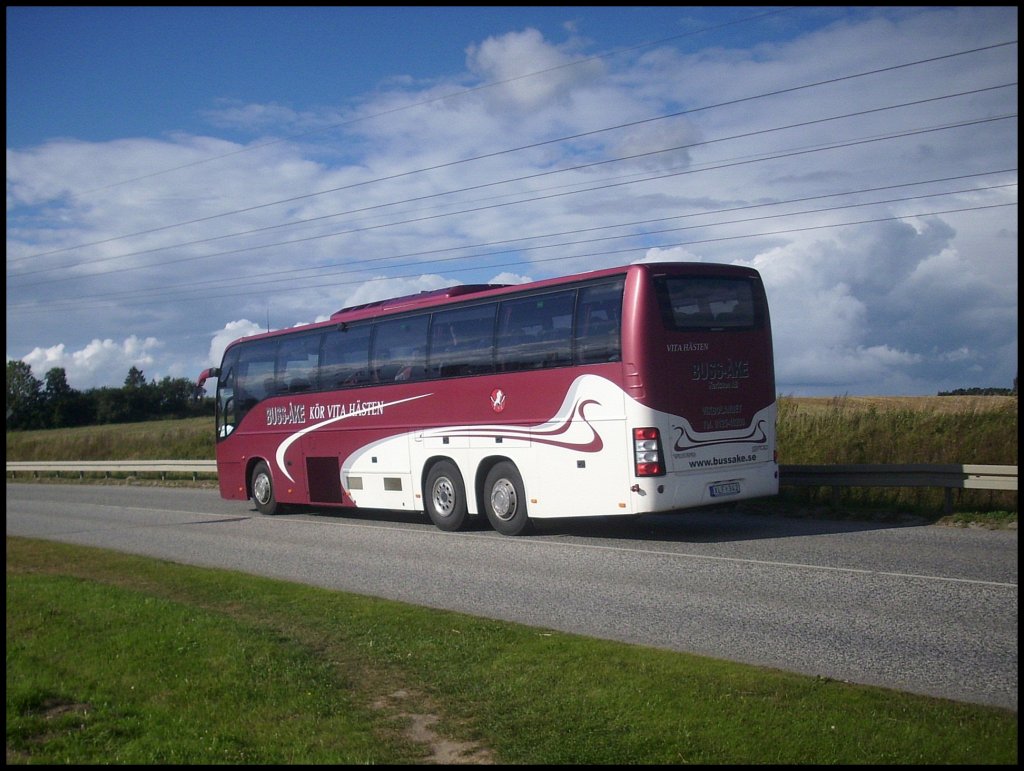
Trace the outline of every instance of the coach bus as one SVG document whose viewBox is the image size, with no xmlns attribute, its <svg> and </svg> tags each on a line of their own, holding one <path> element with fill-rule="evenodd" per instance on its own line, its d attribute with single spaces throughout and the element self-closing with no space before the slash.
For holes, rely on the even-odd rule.
<svg viewBox="0 0 1024 771">
<path fill-rule="evenodd" d="M 220 366 L 201 373 L 199 385 L 216 376 L 216 460 L 222 498 L 252 501 L 267 516 L 293 505 L 425 511 L 437 528 L 456 532 L 482 516 L 502 535 L 523 535 L 535 519 L 641 514 L 670 511 L 777 494 L 779 481 L 775 442 L 776 399 L 769 313 L 761 277 L 753 268 L 702 263 L 640 263 L 518 285 L 464 285 L 344 308 L 325 321 L 238 339 L 227 347 Z"/>
</svg>

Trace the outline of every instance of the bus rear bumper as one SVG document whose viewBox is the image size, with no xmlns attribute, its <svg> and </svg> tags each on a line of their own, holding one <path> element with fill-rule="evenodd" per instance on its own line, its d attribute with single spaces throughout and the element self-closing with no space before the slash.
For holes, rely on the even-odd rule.
<svg viewBox="0 0 1024 771">
<path fill-rule="evenodd" d="M 695 473 L 691 471 L 638 480 L 633 489 L 633 514 L 664 512 L 687 508 L 698 507 L 776 495 L 779 491 L 779 472 L 777 463 L 771 462 L 742 466 L 723 467 L 705 472 Z"/>
</svg>

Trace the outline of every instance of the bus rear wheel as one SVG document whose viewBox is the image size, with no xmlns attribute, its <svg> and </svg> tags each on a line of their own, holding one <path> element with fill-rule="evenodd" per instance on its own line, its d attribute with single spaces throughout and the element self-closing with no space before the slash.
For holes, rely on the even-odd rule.
<svg viewBox="0 0 1024 771">
<path fill-rule="evenodd" d="M 457 467 L 449 461 L 439 461 L 432 466 L 426 480 L 426 507 L 428 515 L 435 526 L 444 531 L 452 532 L 461 530 L 467 525 L 468 511 L 464 482 Z"/>
<path fill-rule="evenodd" d="M 503 461 L 495 465 L 487 475 L 484 488 L 484 504 L 487 517 L 493 528 L 501 534 L 514 536 L 527 534 L 532 527 L 528 515 L 524 487 L 521 475 L 516 466 L 510 462 Z"/>
<path fill-rule="evenodd" d="M 264 515 L 272 516 L 280 512 L 281 508 L 277 501 L 273 485 L 273 479 L 269 467 L 266 462 L 260 461 L 254 467 L 251 478 L 251 484 L 252 496 L 257 509 Z"/>
</svg>

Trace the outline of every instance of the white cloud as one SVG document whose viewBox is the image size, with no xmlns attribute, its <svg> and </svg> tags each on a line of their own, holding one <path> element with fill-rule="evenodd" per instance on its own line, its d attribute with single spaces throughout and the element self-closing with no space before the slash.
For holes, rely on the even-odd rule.
<svg viewBox="0 0 1024 771">
<path fill-rule="evenodd" d="M 644 257 L 635 261 L 639 263 L 648 262 L 699 262 L 703 261 L 701 257 L 685 248 L 681 247 L 667 248 L 669 249 L 655 248 L 648 250 Z"/>
<path fill-rule="evenodd" d="M 528 276 L 507 272 L 503 272 L 496 275 L 485 283 L 515 285 L 529 283 L 534 280 Z"/>
<path fill-rule="evenodd" d="M 206 361 L 207 366 L 216 366 L 220 364 L 225 350 L 230 343 L 239 338 L 257 334 L 267 331 L 246 318 L 229 322 L 220 330 L 214 333 Z"/>
<path fill-rule="evenodd" d="M 487 104 L 493 109 L 518 112 L 533 110 L 548 106 L 553 102 L 564 105 L 577 85 L 591 82 L 601 75 L 603 68 L 599 61 L 587 61 L 580 66 L 566 67 L 573 59 L 545 40 L 540 32 L 533 28 L 487 38 L 480 44 L 467 47 L 467 68 L 484 82 L 499 83 L 499 87 L 486 91 Z M 545 77 L 523 77 L 541 71 L 546 71 Z"/>
<path fill-rule="evenodd" d="M 428 291 L 444 288 L 462 282 L 454 282 L 437 275 L 423 275 L 408 279 L 397 279 L 385 277 L 380 277 L 366 282 L 349 295 L 345 303 L 345 307 L 360 305 L 365 303 L 397 297 L 402 297 Z"/>
<path fill-rule="evenodd" d="M 159 351 L 163 346 L 156 338 L 150 337 L 142 339 L 133 335 L 119 342 L 109 339 L 93 339 L 81 350 L 69 351 L 63 343 L 46 348 L 35 348 L 20 359 L 31 366 L 34 376 L 41 380 L 51 368 L 64 368 L 68 383 L 78 390 L 84 390 L 101 385 L 121 385 L 133 366 L 141 370 L 148 380 L 160 379 L 150 369 L 156 362 Z"/>
<path fill-rule="evenodd" d="M 1017 188 L 998 188 L 899 201 L 895 199 L 1016 181 L 1016 173 L 970 177 L 1016 165 L 1016 122 L 992 119 L 1016 108 L 1015 89 L 1000 90 L 777 131 L 783 126 L 1016 81 L 1016 53 L 997 50 L 756 99 L 749 97 L 990 44 L 1016 29 L 1015 8 L 878 8 L 755 50 L 695 42 L 597 59 L 578 37 L 556 42 L 529 28 L 466 42 L 466 70 L 426 82 L 415 74 L 368 86 L 355 114 L 343 107 L 220 102 L 209 136 L 179 134 L 91 142 L 71 137 L 7 151 L 7 350 L 41 377 L 50 366 L 65 366 L 71 386 L 120 385 L 130 365 L 158 373 L 193 373 L 217 363 L 227 343 L 240 336 L 327 317 L 341 307 L 463 283 L 517 283 L 644 259 L 749 264 L 763 273 L 771 302 L 779 389 L 931 393 L 941 388 L 1010 385 L 1017 369 Z M 628 162 L 601 162 L 681 144 L 687 148 Z M 224 126 L 253 130 L 249 143 L 221 136 Z M 335 127 L 324 135 L 282 134 L 327 125 Z M 980 117 L 988 122 L 961 129 L 937 128 Z M 909 184 L 958 175 L 956 183 Z M 913 137 L 880 139 L 888 134 L 912 130 Z"/>
</svg>

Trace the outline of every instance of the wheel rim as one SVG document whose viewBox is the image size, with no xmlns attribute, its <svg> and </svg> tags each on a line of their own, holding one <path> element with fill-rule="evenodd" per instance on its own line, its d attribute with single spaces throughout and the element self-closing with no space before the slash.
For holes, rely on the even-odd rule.
<svg viewBox="0 0 1024 771">
<path fill-rule="evenodd" d="M 499 520 L 508 521 L 515 515 L 517 508 L 517 496 L 515 487 L 508 479 L 499 479 L 492 488 L 490 498 L 492 511 Z"/>
<path fill-rule="evenodd" d="M 432 492 L 432 500 L 435 511 L 442 517 L 448 517 L 453 513 L 456 503 L 454 486 L 450 479 L 446 477 L 441 477 L 435 483 Z"/>
<path fill-rule="evenodd" d="M 253 489 L 256 500 L 262 505 L 267 504 L 271 496 L 271 483 L 269 477 L 265 474 L 259 474 L 254 481 Z"/>
</svg>

